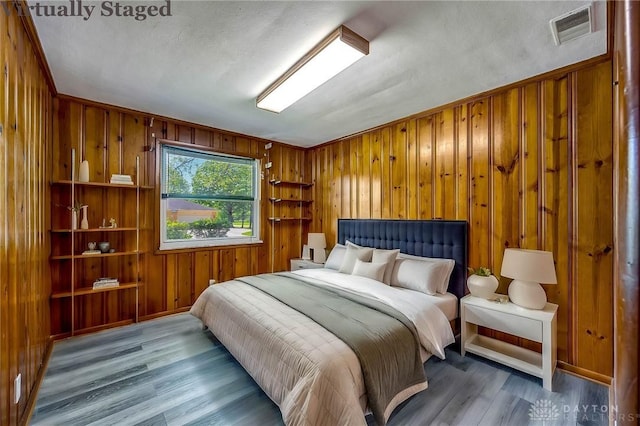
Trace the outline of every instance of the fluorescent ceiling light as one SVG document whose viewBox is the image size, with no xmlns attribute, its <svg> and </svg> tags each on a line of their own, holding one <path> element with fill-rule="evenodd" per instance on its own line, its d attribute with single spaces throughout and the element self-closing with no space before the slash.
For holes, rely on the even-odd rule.
<svg viewBox="0 0 640 426">
<path fill-rule="evenodd" d="M 257 99 L 257 107 L 263 109 L 278 113 L 283 110 L 333 77 L 365 55 L 369 53 L 369 42 L 345 26 L 341 26 L 317 45 L 263 92 Z"/>
</svg>

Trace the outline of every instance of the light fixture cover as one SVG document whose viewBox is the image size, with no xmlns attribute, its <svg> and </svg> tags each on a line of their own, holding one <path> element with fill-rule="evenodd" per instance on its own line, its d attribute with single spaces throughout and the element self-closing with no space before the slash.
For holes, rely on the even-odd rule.
<svg viewBox="0 0 640 426">
<path fill-rule="evenodd" d="M 522 281 L 549 284 L 556 284 L 557 280 L 552 253 L 547 251 L 507 248 L 504 253 L 501 271 L 502 276 Z"/>
<path fill-rule="evenodd" d="M 348 67 L 362 57 L 369 53 L 369 42 L 345 26 L 340 26 L 316 46 L 295 64 L 283 75 L 268 87 L 257 99 L 257 107 L 263 109 L 278 113 L 286 108 Z"/>
</svg>

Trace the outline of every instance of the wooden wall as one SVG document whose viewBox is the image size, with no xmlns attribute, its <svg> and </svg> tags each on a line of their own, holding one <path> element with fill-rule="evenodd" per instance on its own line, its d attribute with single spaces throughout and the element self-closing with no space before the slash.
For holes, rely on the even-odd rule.
<svg viewBox="0 0 640 426">
<path fill-rule="evenodd" d="M 547 250 L 554 252 L 559 285 L 545 287 L 550 301 L 559 304 L 558 333 L 558 359 L 574 367 L 606 378 L 612 376 L 613 339 L 612 321 L 613 239 L 612 64 L 608 61 L 587 68 L 502 91 L 490 96 L 399 121 L 359 135 L 315 148 L 310 151 L 315 184 L 312 229 L 325 231 L 329 246 L 335 244 L 337 218 L 462 219 L 470 222 L 470 267 L 488 266 L 499 276 L 503 252 L 507 246 Z M 498 292 L 506 293 L 509 280 L 502 278 Z"/>
<path fill-rule="evenodd" d="M 8 4 L 8 12 L 0 8 L 0 51 L 2 82 L 0 86 L 0 212 L 0 425 L 17 424 L 24 420 L 27 402 L 34 397 L 34 389 L 46 355 L 50 349 L 49 306 L 49 282 L 48 261 L 49 251 L 48 216 L 49 192 L 48 177 L 49 165 L 47 159 L 50 153 L 51 109 L 52 96 L 32 46 L 28 39 L 21 21 L 12 5 Z M 14 404 L 14 380 L 19 373 L 22 377 L 21 398 L 18 404 Z"/>
<path fill-rule="evenodd" d="M 244 275 L 288 269 L 288 258 L 300 256 L 302 236 L 307 232 L 299 222 L 273 223 L 266 219 L 273 212 L 268 197 L 280 190 L 267 183 L 271 175 L 286 180 L 311 180 L 304 173 L 305 150 L 275 143 L 266 156 L 265 144 L 269 142 L 233 133 L 171 120 L 72 98 L 61 96 L 54 101 L 54 158 L 51 176 L 53 180 L 69 179 L 71 174 L 70 153 L 72 148 L 83 152 L 90 165 L 90 181 L 108 181 L 111 175 L 125 167 L 124 173 L 135 174 L 126 165 L 132 165 L 136 156 L 141 157 L 141 184 L 152 186 L 152 190 L 143 191 L 143 211 L 141 219 L 144 271 L 142 279 L 144 285 L 140 290 L 140 318 L 145 319 L 187 309 L 207 286 L 211 277 L 219 282 Z M 158 172 L 158 145 L 162 140 L 176 142 L 195 147 L 208 147 L 221 152 L 271 160 L 273 168 L 264 172 L 261 189 L 261 224 L 262 244 L 241 246 L 159 252 L 159 190 L 157 186 Z M 52 309 L 52 329 L 54 334 L 65 331 L 66 327 Z M 87 299 L 84 311 L 100 310 L 101 298 L 92 301 Z M 132 214 L 132 210 L 122 206 L 121 215 Z M 90 221 L 101 220 L 99 212 Z M 93 324 L 78 324 L 79 328 L 88 327 Z"/>
</svg>

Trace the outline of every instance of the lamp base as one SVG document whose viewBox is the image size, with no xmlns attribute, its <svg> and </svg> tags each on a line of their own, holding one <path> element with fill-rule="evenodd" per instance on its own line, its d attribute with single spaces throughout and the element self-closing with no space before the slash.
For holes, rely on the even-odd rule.
<svg viewBox="0 0 640 426">
<path fill-rule="evenodd" d="M 509 298 L 514 304 L 530 309 L 542 309 L 546 306 L 547 300 L 545 291 L 539 283 L 526 281 L 513 280 L 509 286 L 508 290 Z"/>
<path fill-rule="evenodd" d="M 326 259 L 326 254 L 325 249 L 321 248 L 313 248 L 313 262 L 316 263 L 324 263 Z"/>
</svg>

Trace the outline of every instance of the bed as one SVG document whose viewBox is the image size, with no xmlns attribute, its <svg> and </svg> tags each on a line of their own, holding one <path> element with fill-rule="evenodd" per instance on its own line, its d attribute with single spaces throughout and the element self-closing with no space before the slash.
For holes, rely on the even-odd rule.
<svg viewBox="0 0 640 426">
<path fill-rule="evenodd" d="M 427 387 L 422 364 L 432 354 L 444 359 L 444 347 L 454 342 L 450 322 L 457 317 L 458 298 L 464 296 L 467 262 L 467 223 L 463 221 L 420 221 L 339 219 L 338 224 L 338 244 L 347 243 L 384 250 L 398 249 L 406 255 L 455 260 L 445 294 L 429 295 L 408 289 L 398 289 L 363 276 L 348 275 L 334 270 L 312 269 L 286 273 L 243 277 L 208 288 L 194 304 L 190 312 L 202 321 L 280 408 L 285 423 L 289 425 L 366 425 L 365 413 L 372 411 L 378 424 L 385 424 L 394 408 L 402 402 Z M 370 312 L 388 309 L 389 322 L 405 324 L 395 327 L 412 337 L 382 343 L 360 342 L 365 347 L 384 347 L 377 365 L 363 358 L 362 349 L 349 341 L 355 331 L 339 332 L 319 320 L 316 315 L 332 316 L 315 311 L 324 309 L 334 314 L 327 322 L 363 324 L 369 334 Z M 406 382 L 373 386 L 371 377 L 385 370 L 394 371 L 386 374 L 397 375 L 392 366 L 417 363 L 423 375 L 422 379 L 408 373 Z M 293 306 L 290 297 L 300 299 L 297 303 L 306 304 L 309 311 Z M 319 297 L 334 298 L 341 307 L 332 307 Z M 362 314 L 352 303 L 368 305 Z M 380 397 L 372 389 L 387 394 Z M 414 348 L 407 340 L 414 340 Z"/>
</svg>

